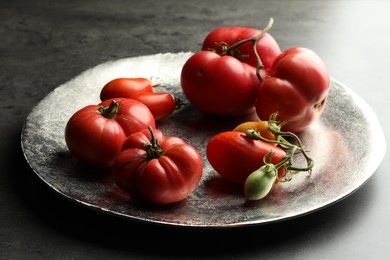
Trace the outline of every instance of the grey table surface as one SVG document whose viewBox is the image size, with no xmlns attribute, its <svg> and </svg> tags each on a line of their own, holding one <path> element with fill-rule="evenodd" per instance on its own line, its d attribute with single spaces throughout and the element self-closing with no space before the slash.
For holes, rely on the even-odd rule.
<svg viewBox="0 0 390 260">
<path fill-rule="evenodd" d="M 122 0 L 108 1 L 43 1 L 1 0 L 0 5 L 0 94 L 1 113 L 0 128 L 0 259 L 163 259 L 167 258 L 280 259 L 385 259 L 390 258 L 390 213 L 389 206 L 390 192 L 389 157 L 388 152 L 374 175 L 363 187 L 341 202 L 309 215 L 283 222 L 246 228 L 222 229 L 199 229 L 177 228 L 141 223 L 99 213 L 64 199 L 44 184 L 34 173 L 24 159 L 20 143 L 20 134 L 24 121 L 34 106 L 55 88 L 86 70 L 103 62 L 129 57 L 169 52 L 198 51 L 204 36 L 216 27 L 231 26 L 264 27 L 270 16 L 275 19 L 271 33 L 283 49 L 298 46 L 310 48 L 319 54 L 328 66 L 331 76 L 350 88 L 365 100 L 377 114 L 387 139 L 390 138 L 390 118 L 387 114 L 390 91 L 390 1 L 309 1 L 301 0 L 277 1 L 233 0 L 215 1 L 210 0 L 186 1 L 126 1 Z"/>
</svg>

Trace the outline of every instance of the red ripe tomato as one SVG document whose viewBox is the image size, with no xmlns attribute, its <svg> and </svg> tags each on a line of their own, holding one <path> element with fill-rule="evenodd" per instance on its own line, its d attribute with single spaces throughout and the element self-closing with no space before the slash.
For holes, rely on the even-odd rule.
<svg viewBox="0 0 390 260">
<path fill-rule="evenodd" d="M 243 185 L 250 174 L 265 164 L 263 159 L 268 153 L 273 152 L 272 163 L 275 164 L 279 163 L 286 155 L 284 150 L 271 144 L 258 140 L 247 139 L 241 132 L 231 131 L 220 133 L 210 139 L 208 143 L 206 152 L 208 161 L 215 170 L 218 173 L 227 180 L 233 183 Z M 282 178 L 285 174 L 285 170 L 282 166 L 278 171 L 278 175 Z"/>
<path fill-rule="evenodd" d="M 277 111 L 279 114 L 279 120 L 288 122 L 282 129 L 283 131 L 301 132 L 313 123 L 321 114 L 325 107 L 330 85 L 330 77 L 326 66 L 319 56 L 311 50 L 304 48 L 292 48 L 283 52 L 276 58 L 270 71 L 270 75 L 263 82 L 259 90 L 258 97 L 256 103 L 256 109 L 258 116 L 262 119 L 268 119 L 271 114 Z"/>
<path fill-rule="evenodd" d="M 103 101 L 100 105 L 105 107 L 110 105 L 113 100 L 117 101 L 119 103 L 120 107 L 114 119 L 119 123 L 127 136 L 133 133 L 138 132 L 145 129 L 149 126 L 155 127 L 156 125 L 154 117 L 150 111 L 145 105 L 138 101 L 132 99 L 124 98 L 115 98 L 115 99 L 110 99 Z"/>
<path fill-rule="evenodd" d="M 153 130 L 149 129 L 130 135 L 126 140 L 123 146 L 123 152 L 119 154 L 114 163 L 112 169 L 112 174 L 115 182 L 120 188 L 141 199 L 150 203 L 157 204 L 167 204 L 181 201 L 190 195 L 198 185 L 202 176 L 203 168 L 202 159 L 196 149 L 177 137 L 166 137 L 157 129 Z"/>
<path fill-rule="evenodd" d="M 146 106 L 136 100 L 128 99 L 109 99 L 97 105 L 90 105 L 83 108 L 76 112 L 69 120 L 66 126 L 65 133 L 65 140 L 68 148 L 73 156 L 86 163 L 96 167 L 107 168 L 111 167 L 116 157 L 121 151 L 124 140 L 129 134 L 143 130 L 150 126 L 155 127 L 155 121 L 152 114 Z"/>
<path fill-rule="evenodd" d="M 262 31 L 254 28 L 238 27 L 226 27 L 222 28 L 217 28 L 208 34 L 205 39 L 202 46 L 202 50 L 215 50 L 219 54 L 224 53 L 223 46 L 231 46 L 240 41 L 251 38 L 261 33 Z M 265 69 L 271 68 L 273 61 L 281 52 L 280 48 L 274 38 L 266 32 L 257 43 L 256 48 Z M 240 46 L 235 56 L 237 58 L 241 61 L 247 63 L 252 66 L 256 67 L 258 63 L 253 50 L 253 43 L 249 42 Z"/>
<path fill-rule="evenodd" d="M 100 99 L 103 101 L 107 99 L 116 98 L 129 98 L 133 95 L 137 93 L 148 92 L 154 92 L 154 88 L 152 82 L 145 78 L 116 78 L 107 83 L 102 89 L 100 95 Z"/>
<path fill-rule="evenodd" d="M 155 118 L 155 120 L 159 120 L 164 118 L 172 114 L 174 111 L 176 107 L 176 101 L 173 95 L 167 92 L 141 92 L 143 93 L 138 93 L 131 96 L 131 98 L 136 100 L 139 101 L 147 106 Z"/>
<path fill-rule="evenodd" d="M 260 82 L 256 75 L 256 69 L 248 64 L 242 62 L 231 56 L 222 56 L 210 51 L 203 51 L 195 54 L 188 59 L 182 68 L 181 77 L 181 84 L 183 92 L 193 106 L 203 112 L 220 115 L 242 115 L 253 111 L 260 84 Z"/>
</svg>

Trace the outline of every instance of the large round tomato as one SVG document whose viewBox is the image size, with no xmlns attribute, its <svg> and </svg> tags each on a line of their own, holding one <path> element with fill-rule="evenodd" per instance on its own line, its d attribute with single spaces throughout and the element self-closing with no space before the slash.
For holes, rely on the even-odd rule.
<svg viewBox="0 0 390 260">
<path fill-rule="evenodd" d="M 96 167 L 108 168 L 111 167 L 114 160 L 121 151 L 124 140 L 129 134 L 143 130 L 150 126 L 155 127 L 155 121 L 153 116 L 147 107 L 138 101 L 130 99 L 109 99 L 97 105 L 90 105 L 83 108 L 76 112 L 69 120 L 66 126 L 65 133 L 65 140 L 68 148 L 73 156 L 84 162 Z"/>
<path fill-rule="evenodd" d="M 244 27 L 224 27 L 222 28 L 218 28 L 209 33 L 206 37 L 202 46 L 202 50 L 215 50 L 219 54 L 223 54 L 226 47 L 231 46 L 243 40 L 251 38 L 261 33 L 262 31 L 257 29 Z M 256 45 L 256 50 L 263 64 L 265 70 L 270 69 L 276 56 L 281 53 L 280 47 L 272 36 L 265 32 Z M 241 61 L 249 64 L 255 67 L 259 64 L 254 53 L 252 42 L 248 42 L 239 46 L 235 53 L 228 53 L 228 55 L 233 55 Z"/>
<path fill-rule="evenodd" d="M 112 172 L 115 183 L 122 189 L 143 200 L 155 204 L 167 204 L 181 201 L 191 194 L 198 185 L 202 175 L 203 169 L 202 160 L 196 149 L 177 137 L 165 137 L 158 129 L 149 129 L 131 135 L 127 138 L 123 146 L 123 152 L 119 154 L 114 163 L 112 168 Z"/>
<path fill-rule="evenodd" d="M 231 56 L 222 56 L 210 51 L 203 51 L 195 54 L 188 59 L 182 68 L 181 77 L 181 84 L 184 94 L 194 107 L 203 112 L 221 115 L 241 115 L 253 111 L 260 84 L 260 82 L 256 75 L 256 69 L 246 63 L 244 63 Z"/>
<path fill-rule="evenodd" d="M 250 174 L 264 165 L 264 158 L 267 154 L 272 153 L 272 163 L 275 164 L 279 163 L 286 155 L 285 151 L 278 147 L 260 140 L 253 140 L 246 137 L 242 132 L 229 131 L 217 134 L 209 140 L 207 147 L 207 158 L 212 167 L 223 177 L 230 182 L 243 185 Z M 283 177 L 285 173 L 284 167 L 280 167 L 278 171 L 280 177 Z"/>
</svg>

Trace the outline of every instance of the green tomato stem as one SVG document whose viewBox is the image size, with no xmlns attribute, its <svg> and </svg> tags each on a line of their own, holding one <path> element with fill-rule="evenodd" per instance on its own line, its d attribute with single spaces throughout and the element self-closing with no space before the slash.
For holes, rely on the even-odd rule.
<svg viewBox="0 0 390 260">
<path fill-rule="evenodd" d="M 156 140 L 155 134 L 152 127 L 148 125 L 148 129 L 151 135 L 151 138 L 150 143 L 145 144 L 145 148 L 147 155 L 148 159 L 155 159 L 159 158 L 164 155 L 164 151 L 163 150 L 160 146 L 157 139 Z"/>
<path fill-rule="evenodd" d="M 264 80 L 261 75 L 260 72 L 264 67 L 264 66 L 258 53 L 256 47 L 258 42 L 264 34 L 266 34 L 271 28 L 273 24 L 273 18 L 271 17 L 266 27 L 258 34 L 250 38 L 242 40 L 225 49 L 225 53 L 229 54 L 230 53 L 237 53 L 238 47 L 246 43 L 251 42 L 253 43 L 253 51 L 256 57 L 257 63 L 258 63 L 256 69 L 256 74 L 260 81 L 261 82 L 265 81 Z"/>
<path fill-rule="evenodd" d="M 286 149 L 290 149 L 290 152 L 277 164 L 274 166 L 278 169 L 283 166 L 286 170 L 286 177 L 279 181 L 287 181 L 291 180 L 292 175 L 302 171 L 306 171 L 310 174 L 314 165 L 314 161 L 308 154 L 303 145 L 301 141 L 297 135 L 291 132 L 285 132 L 280 130 L 281 126 L 285 124 L 285 122 L 279 123 L 276 119 L 278 113 L 274 113 L 270 116 L 269 123 L 269 128 L 274 135 L 276 136 L 276 140 L 270 140 L 265 138 L 258 132 L 252 129 L 247 130 L 245 137 L 254 140 L 259 140 L 263 141 L 267 143 L 274 144 L 278 145 Z M 299 153 L 302 154 L 306 161 L 306 167 L 299 167 L 293 164 L 294 156 Z M 271 163 L 272 155 L 267 154 L 264 158 L 264 163 Z M 293 139 L 296 141 L 297 145 L 290 142 L 285 139 L 286 136 Z M 269 159 L 269 162 L 266 161 Z M 271 159 L 268 158 L 271 157 Z"/>
</svg>

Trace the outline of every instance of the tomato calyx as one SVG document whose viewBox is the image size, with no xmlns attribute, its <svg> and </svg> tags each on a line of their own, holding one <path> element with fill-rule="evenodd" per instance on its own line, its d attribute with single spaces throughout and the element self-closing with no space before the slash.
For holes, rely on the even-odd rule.
<svg viewBox="0 0 390 260">
<path fill-rule="evenodd" d="M 163 150 L 160 146 L 158 141 L 155 136 L 153 129 L 150 125 L 148 128 L 148 129 L 151 135 L 151 138 L 150 143 L 146 143 L 144 144 L 146 153 L 147 153 L 147 157 L 149 160 L 153 159 L 157 159 L 164 155 L 164 151 Z"/>
<path fill-rule="evenodd" d="M 184 106 L 185 105 L 187 104 L 181 99 L 177 97 L 174 97 L 175 105 L 175 109 L 178 110 Z"/>
<path fill-rule="evenodd" d="M 117 117 L 119 109 L 120 109 L 120 105 L 118 101 L 114 100 L 113 99 L 109 106 L 104 106 L 102 105 L 98 107 L 98 112 L 103 116 L 109 119 L 114 119 Z"/>
</svg>

